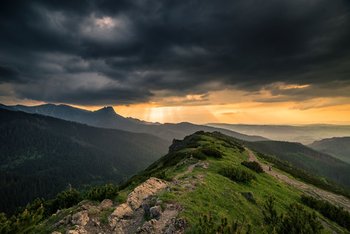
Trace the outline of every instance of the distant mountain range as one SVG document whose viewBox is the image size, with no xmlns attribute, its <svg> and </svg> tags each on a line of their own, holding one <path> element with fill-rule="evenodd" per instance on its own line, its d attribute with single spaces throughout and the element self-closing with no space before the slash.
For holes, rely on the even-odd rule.
<svg viewBox="0 0 350 234">
<path fill-rule="evenodd" d="M 185 122 L 175 124 L 167 123 L 163 124 L 155 123 L 150 123 L 131 118 L 126 118 L 116 113 L 112 107 L 105 107 L 96 111 L 89 111 L 65 105 L 45 104 L 44 105 L 34 106 L 28 106 L 18 105 L 12 106 L 0 105 L 0 108 L 18 111 L 23 111 L 29 113 L 34 113 L 53 117 L 75 122 L 84 123 L 93 126 L 106 128 L 119 129 L 132 132 L 151 134 L 167 140 L 169 145 L 174 138 L 181 139 L 188 135 L 200 130 L 212 132 L 215 131 L 219 131 L 224 134 L 243 140 L 250 141 L 254 141 L 267 140 L 267 138 L 252 135 L 252 136 L 243 134 L 226 129 L 194 124 Z"/>
<path fill-rule="evenodd" d="M 348 163 L 350 163 L 350 137 L 332 137 L 334 138 L 330 138 L 319 140 L 321 141 L 316 141 L 308 146 L 318 151 L 324 152 Z"/>
<path fill-rule="evenodd" d="M 338 137 L 350 136 L 350 125 L 329 125 L 321 124 L 296 126 L 286 125 L 259 125 L 237 124 L 230 124 L 212 123 L 207 125 L 209 126 L 223 128 L 233 131 L 239 132 L 243 134 L 254 135 L 258 135 L 273 140 L 282 141 L 299 142 L 307 145 L 317 140 L 320 140 L 325 138 Z"/>
<path fill-rule="evenodd" d="M 12 211 L 16 207 L 21 206 L 38 197 L 49 198 L 68 186 L 79 187 L 98 183 L 115 182 L 120 182 L 143 169 L 166 153 L 169 145 L 167 141 L 149 134 L 128 132 L 120 130 L 98 128 L 41 115 L 0 109 L 0 201 L 0 211 Z"/>
</svg>

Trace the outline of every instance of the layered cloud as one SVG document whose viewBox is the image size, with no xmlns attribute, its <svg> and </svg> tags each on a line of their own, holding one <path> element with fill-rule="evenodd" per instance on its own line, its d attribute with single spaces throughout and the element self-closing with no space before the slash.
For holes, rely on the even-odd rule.
<svg viewBox="0 0 350 234">
<path fill-rule="evenodd" d="M 350 98 L 350 2 L 345 0 L 314 0 L 310 1 L 296 0 L 174 1 L 170 0 L 118 1 L 107 0 L 103 1 L 24 1 L 2 1 L 0 9 L 0 98 L 26 99 L 48 102 L 61 102 L 80 105 L 110 105 L 140 103 L 162 98 L 170 102 L 207 103 L 209 94 L 225 89 L 253 94 L 255 102 L 274 102 L 299 101 L 329 97 Z"/>
</svg>

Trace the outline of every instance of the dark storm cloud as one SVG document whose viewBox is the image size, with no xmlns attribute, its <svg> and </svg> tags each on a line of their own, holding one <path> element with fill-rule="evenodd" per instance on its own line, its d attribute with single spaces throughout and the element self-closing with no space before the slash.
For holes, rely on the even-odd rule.
<svg viewBox="0 0 350 234">
<path fill-rule="evenodd" d="M 0 83 L 9 82 L 14 82 L 18 81 L 19 77 L 19 72 L 7 66 L 1 65 L 0 66 Z"/>
<path fill-rule="evenodd" d="M 253 92 L 263 89 L 269 89 L 273 95 L 285 95 L 284 99 L 302 100 L 302 99 L 326 96 L 350 96 L 347 91 L 350 86 L 350 2 L 343 0 L 328 1 L 324 0 L 289 0 L 183 1 L 159 0 L 111 1 L 2 1 L 0 9 L 0 64 L 7 64 L 0 67 L 0 81 L 12 84 L 18 97 L 53 102 L 64 102 L 76 104 L 112 104 L 148 101 L 154 91 L 165 91 L 172 95 L 195 94 L 204 94 L 210 90 L 231 87 Z M 277 81 L 286 84 L 310 84 L 306 89 L 282 89 L 274 85 Z M 330 87 L 329 90 L 319 87 Z"/>
</svg>

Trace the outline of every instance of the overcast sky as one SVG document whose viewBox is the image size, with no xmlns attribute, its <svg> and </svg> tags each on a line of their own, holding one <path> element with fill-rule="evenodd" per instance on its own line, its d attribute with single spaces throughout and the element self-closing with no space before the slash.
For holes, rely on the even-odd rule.
<svg viewBox="0 0 350 234">
<path fill-rule="evenodd" d="M 22 103 L 65 103 L 89 108 L 109 105 L 118 106 L 122 112 L 136 114 L 149 106 L 167 108 L 193 106 L 205 112 L 208 117 L 194 121 L 244 121 L 243 116 L 236 118 L 228 116 L 241 113 L 250 105 L 300 112 L 312 109 L 319 112 L 321 108 L 328 108 L 329 115 L 337 113 L 335 109 L 349 110 L 350 102 L 350 0 L 248 0 L 212 1 L 136 0 L 56 1 L 2 0 L 0 5 L 0 102 L 7 104 Z M 343 118 L 315 119 L 319 122 L 346 121 L 347 112 L 342 111 Z"/>
</svg>

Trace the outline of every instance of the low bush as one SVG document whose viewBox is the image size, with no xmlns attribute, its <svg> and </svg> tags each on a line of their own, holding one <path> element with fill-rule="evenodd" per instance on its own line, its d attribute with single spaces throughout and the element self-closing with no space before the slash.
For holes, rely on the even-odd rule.
<svg viewBox="0 0 350 234">
<path fill-rule="evenodd" d="M 83 198 L 81 194 L 78 190 L 74 189 L 70 189 L 63 191 L 56 195 L 57 196 L 53 199 L 42 202 L 45 209 L 45 215 L 48 216 L 54 213 L 58 210 L 71 207 L 79 203 Z"/>
<path fill-rule="evenodd" d="M 166 172 L 164 171 L 160 171 L 155 173 L 151 176 L 164 180 L 169 181 L 173 180 L 172 179 L 172 178 L 168 176 Z"/>
<path fill-rule="evenodd" d="M 245 170 L 239 169 L 241 168 L 230 167 L 226 167 L 219 170 L 219 174 L 220 174 L 228 178 L 233 181 L 244 183 L 247 183 L 254 179 L 256 179 L 256 176 L 253 174 Z"/>
<path fill-rule="evenodd" d="M 228 219 L 225 217 L 221 218 L 219 222 L 217 222 L 213 219 L 211 215 L 207 215 L 202 215 L 199 219 L 198 223 L 192 227 L 189 233 L 198 234 L 246 234 L 250 233 L 250 225 L 241 224 L 236 221 L 234 221 L 230 224 L 228 223 Z"/>
<path fill-rule="evenodd" d="M 212 147 L 204 147 L 206 148 L 202 148 L 201 151 L 204 154 L 209 157 L 218 158 L 222 158 L 222 153 L 218 150 Z"/>
<path fill-rule="evenodd" d="M 111 184 L 106 184 L 104 185 L 96 186 L 89 189 L 86 193 L 84 197 L 85 199 L 97 201 L 101 201 L 105 199 L 109 199 L 113 200 L 118 196 L 118 192 L 119 190 L 118 186 Z"/>
<path fill-rule="evenodd" d="M 337 223 L 341 226 L 345 228 L 350 231 L 350 213 L 345 210 L 341 207 L 334 206 L 334 205 L 326 201 L 317 199 L 313 197 L 304 195 L 301 196 L 301 201 L 306 205 L 311 208 L 316 210 L 322 214 L 324 216 Z"/>
<path fill-rule="evenodd" d="M 263 173 L 264 171 L 260 164 L 258 162 L 252 161 L 253 162 L 248 161 L 244 161 L 240 164 L 258 173 Z"/>
<path fill-rule="evenodd" d="M 264 219 L 264 222 L 267 226 L 267 233 L 288 234 L 293 234 L 308 233 L 319 234 L 323 228 L 321 223 L 315 213 L 311 213 L 305 210 L 300 204 L 294 203 L 289 206 L 286 213 L 279 215 L 278 214 L 275 207 L 275 199 L 271 197 L 265 202 L 262 211 Z"/>
<path fill-rule="evenodd" d="M 188 154 L 191 154 L 189 155 L 195 158 L 200 160 L 204 160 L 208 157 L 217 158 L 222 158 L 222 153 L 218 150 L 212 147 L 203 147 L 205 148 L 200 148 L 192 151 Z"/>
<path fill-rule="evenodd" d="M 206 156 L 200 149 L 198 149 L 193 151 L 190 153 L 190 157 L 191 156 L 194 158 L 201 160 L 205 160 L 207 158 L 207 154 Z"/>
</svg>

